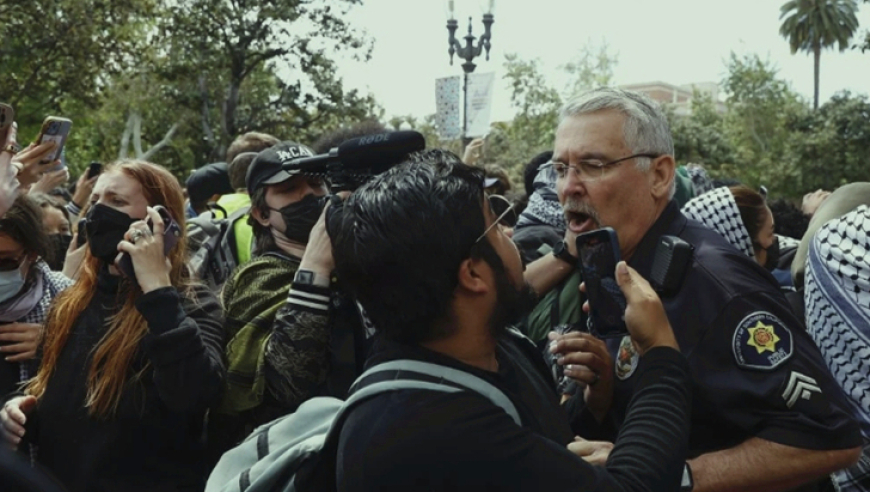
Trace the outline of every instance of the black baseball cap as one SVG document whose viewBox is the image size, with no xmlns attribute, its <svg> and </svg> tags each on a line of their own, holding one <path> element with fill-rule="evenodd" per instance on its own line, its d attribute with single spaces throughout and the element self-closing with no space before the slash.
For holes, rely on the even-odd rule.
<svg viewBox="0 0 870 492">
<path fill-rule="evenodd" d="M 232 194 L 235 190 L 231 186 L 227 170 L 227 166 L 225 162 L 218 162 L 216 163 L 208 164 L 194 171 L 190 176 L 186 182 L 189 198 L 192 203 L 202 203 L 214 195 Z"/>
<path fill-rule="evenodd" d="M 310 157 L 316 155 L 309 147 L 290 141 L 284 141 L 258 153 L 248 169 L 246 176 L 246 186 L 249 194 L 253 194 L 255 190 L 265 185 L 281 183 L 301 173 L 301 170 L 293 169 L 286 169 L 285 166 L 301 158 Z"/>
</svg>

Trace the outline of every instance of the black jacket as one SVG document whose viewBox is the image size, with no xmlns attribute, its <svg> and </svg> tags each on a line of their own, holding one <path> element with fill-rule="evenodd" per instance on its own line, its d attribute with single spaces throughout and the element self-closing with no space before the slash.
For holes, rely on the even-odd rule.
<svg viewBox="0 0 870 492">
<path fill-rule="evenodd" d="M 486 491 L 493 490 L 598 491 L 615 490 L 626 491 L 677 490 L 681 475 L 688 437 L 689 378 L 685 359 L 675 350 L 664 348 L 654 349 L 644 357 L 639 377 L 642 388 L 634 402 L 634 410 L 617 442 L 606 467 L 593 467 L 565 448 L 574 438 L 543 361 L 535 353 L 529 341 L 508 336 L 498 344 L 498 373 L 480 370 L 426 349 L 378 340 L 368 364 L 403 358 L 422 360 L 466 371 L 486 380 L 501 389 L 516 406 L 524 425 L 519 426 L 500 408 L 474 392 L 445 393 L 421 390 L 401 390 L 373 397 L 354 408 L 342 429 L 338 448 L 337 475 L 338 491 Z"/>
<path fill-rule="evenodd" d="M 125 295 L 122 281 L 103 272 L 99 279 L 95 296 L 76 321 L 34 415 L 28 421 L 26 438 L 38 445 L 38 461 L 56 476 L 71 492 L 126 491 L 194 491 L 203 489 L 205 480 L 203 430 L 205 411 L 217 399 L 225 369 L 222 353 L 223 316 L 216 298 L 204 288 L 194 287 L 195 299 L 182 298 L 174 287 L 163 288 L 141 296 L 135 305 L 148 323 L 148 330 L 131 365 L 130 375 L 147 366 L 139 381 L 130 381 L 123 393 L 115 415 L 104 419 L 89 416 L 85 404 L 87 381 L 92 352 L 105 332 L 108 317 L 115 313 Z"/>
</svg>

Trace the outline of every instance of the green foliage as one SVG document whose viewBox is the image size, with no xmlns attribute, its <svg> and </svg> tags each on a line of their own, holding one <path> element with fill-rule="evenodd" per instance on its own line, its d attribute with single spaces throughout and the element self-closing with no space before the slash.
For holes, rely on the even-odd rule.
<svg viewBox="0 0 870 492">
<path fill-rule="evenodd" d="M 726 96 L 727 111 L 723 123 L 723 129 L 735 152 L 733 166 L 724 166 L 722 170 L 754 186 L 763 184 L 774 190 L 794 187 L 798 171 L 787 162 L 793 134 L 791 128 L 795 122 L 806 116 L 807 108 L 800 96 L 789 87 L 787 83 L 777 77 L 777 72 L 768 61 L 763 61 L 756 55 L 748 55 L 741 58 L 732 53 L 727 65 L 728 74 L 723 83 Z"/>
<path fill-rule="evenodd" d="M 665 108 L 667 113 L 674 142 L 675 156 L 678 162 L 700 164 L 713 171 L 734 161 L 734 149 L 725 134 L 725 125 L 723 116 L 717 112 L 712 97 L 695 91 L 691 101 L 691 116 L 676 116 L 669 106 Z"/>
<path fill-rule="evenodd" d="M 818 48 L 828 48 L 837 45 L 839 50 L 843 51 L 849 47 L 849 41 L 858 27 L 858 22 L 856 14 L 858 8 L 856 0 L 790 0 L 782 5 L 780 18 L 784 19 L 780 29 L 780 34 L 787 39 L 793 54 L 799 51 L 811 52 Z"/>
<path fill-rule="evenodd" d="M 822 50 L 837 45 L 840 51 L 847 49 L 851 39 L 858 28 L 857 14 L 857 0 L 790 0 L 782 5 L 780 18 L 783 22 L 780 28 L 780 34 L 788 40 L 792 54 L 801 51 L 814 54 L 814 110 L 819 107 L 819 86 L 820 58 Z"/>
<path fill-rule="evenodd" d="M 192 168 L 223 158 L 231 139 L 245 131 L 260 131 L 303 142 L 313 142 L 324 131 L 353 120 L 383 116 L 373 96 L 346 89 L 335 73 L 334 53 L 343 52 L 363 60 L 370 56 L 370 41 L 345 21 L 349 8 L 362 3 L 358 0 L 38 0 L 0 3 L 0 35 L 5 39 L 0 51 L 5 76 L 0 81 L 0 94 L 15 107 L 22 143 L 34 138 L 45 114 L 65 115 L 74 121 L 66 152 L 74 176 L 92 160 L 110 162 L 122 155 L 143 156 L 166 167 L 183 180 Z"/>
<path fill-rule="evenodd" d="M 609 47 L 604 40 L 600 46 L 596 46 L 590 39 L 577 55 L 577 59 L 561 67 L 569 76 L 569 82 L 564 93 L 566 99 L 594 88 L 611 86 L 613 80 L 613 72 L 617 63 L 618 56 L 609 52 Z"/>
<path fill-rule="evenodd" d="M 866 95 L 853 95 L 846 90 L 835 95 L 815 112 L 796 125 L 797 138 L 793 139 L 793 161 L 800 171 L 797 183 L 799 191 L 807 191 L 821 188 L 829 190 L 850 182 L 868 181 L 868 155 L 867 150 L 870 146 L 870 103 Z"/>
<path fill-rule="evenodd" d="M 516 116 L 509 122 L 494 124 L 487 143 L 485 158 L 487 162 L 496 163 L 504 167 L 515 183 L 521 182 L 522 168 L 532 157 L 543 150 L 551 148 L 554 141 L 558 112 L 563 100 L 558 91 L 547 83 L 545 77 L 541 74 L 538 60 L 523 60 L 514 54 L 508 54 L 506 58 L 504 79 L 508 81 L 511 89 L 511 104 L 517 111 Z"/>
<path fill-rule="evenodd" d="M 771 64 L 755 55 L 740 57 L 732 55 L 727 65 L 728 73 L 723 83 L 726 94 L 727 112 L 723 115 L 716 114 L 711 101 L 694 96 L 692 114 L 684 117 L 670 116 L 677 160 L 681 165 L 691 162 L 704 164 L 714 177 L 737 179 L 752 187 L 764 185 L 777 197 L 798 198 L 809 191 L 821 188 L 832 189 L 849 182 L 867 180 L 867 151 L 870 146 L 870 102 L 866 96 L 841 92 L 814 111 L 780 78 Z"/>
</svg>

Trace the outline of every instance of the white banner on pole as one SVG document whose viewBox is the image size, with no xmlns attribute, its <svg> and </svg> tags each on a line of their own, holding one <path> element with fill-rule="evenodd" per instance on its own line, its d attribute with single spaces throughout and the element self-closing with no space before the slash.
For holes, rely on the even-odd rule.
<svg viewBox="0 0 870 492">
<path fill-rule="evenodd" d="M 461 134 L 460 105 L 460 97 L 461 83 L 459 75 L 445 78 L 436 79 L 436 126 L 440 137 L 445 140 L 449 140 L 459 138 Z"/>
<path fill-rule="evenodd" d="M 492 94 L 494 85 L 495 73 L 473 73 L 468 75 L 467 99 L 465 103 L 466 116 L 467 120 L 467 132 L 465 136 L 469 138 L 482 137 L 488 134 L 490 130 L 490 117 L 492 102 Z"/>
</svg>

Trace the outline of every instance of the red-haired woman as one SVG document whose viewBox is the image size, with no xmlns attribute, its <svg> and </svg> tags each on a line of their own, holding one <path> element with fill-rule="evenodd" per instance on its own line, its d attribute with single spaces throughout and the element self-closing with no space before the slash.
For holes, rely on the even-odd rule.
<svg viewBox="0 0 870 492">
<path fill-rule="evenodd" d="M 47 320 L 40 369 L 22 395 L 7 402 L 0 414 L 5 439 L 16 445 L 22 438 L 37 445 L 37 461 L 55 475 L 70 491 L 202 490 L 205 474 L 201 437 L 206 409 L 216 401 L 225 371 L 222 355 L 223 314 L 214 295 L 188 281 L 185 264 L 186 247 L 184 233 L 166 257 L 163 248 L 164 222 L 152 206 L 163 205 L 184 232 L 183 192 L 174 177 L 161 167 L 142 161 L 121 161 L 101 175 L 94 188 L 86 226 L 88 246 L 76 283 L 57 298 Z M 117 267 L 120 252 L 130 254 L 136 279 L 121 275 Z"/>
</svg>

